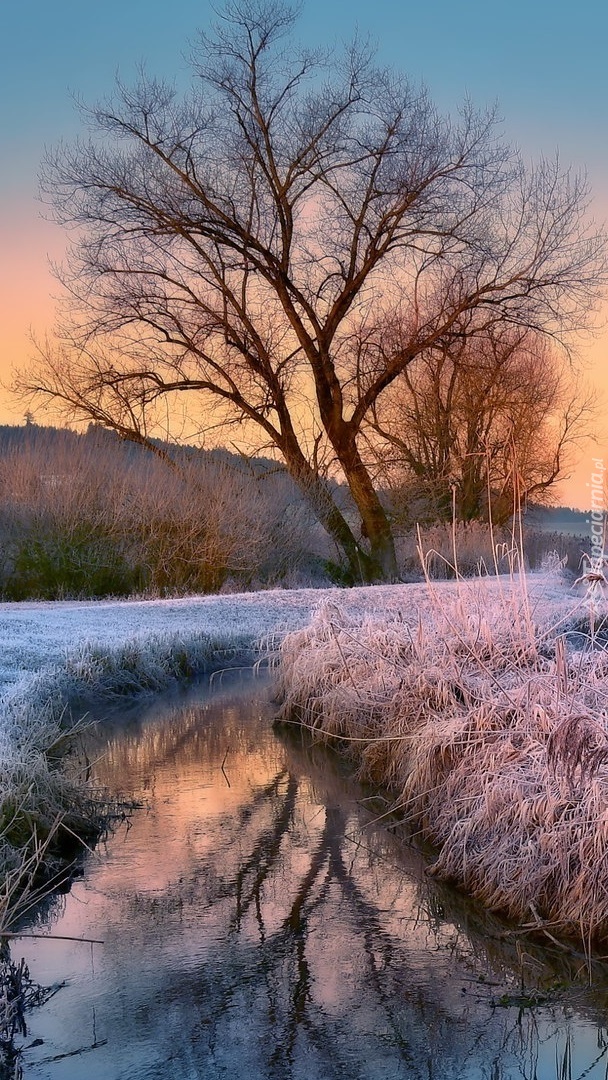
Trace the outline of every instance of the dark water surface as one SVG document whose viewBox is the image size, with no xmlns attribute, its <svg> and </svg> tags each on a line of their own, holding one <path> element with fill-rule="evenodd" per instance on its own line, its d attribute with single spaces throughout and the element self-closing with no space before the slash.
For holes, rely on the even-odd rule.
<svg viewBox="0 0 608 1080">
<path fill-rule="evenodd" d="M 24 1076 L 70 1080 L 187 1080 L 230 1078 L 293 1080 L 420 1078 L 426 1080 L 526 1078 L 563 1080 L 608 1077 L 608 976 L 596 964 L 591 988 L 576 957 L 560 949 L 542 950 L 427 879 L 420 854 L 375 821 L 364 791 L 350 780 L 332 755 L 272 731 L 272 709 L 267 678 L 231 677 L 209 688 L 106 724 L 97 739 L 95 769 L 103 783 L 147 804 L 87 861 L 84 878 L 56 903 L 43 929 L 50 934 L 103 939 L 103 944 L 22 939 L 12 951 L 27 956 L 33 977 L 44 983 L 67 982 L 46 1005 L 32 1012 Z"/>
</svg>

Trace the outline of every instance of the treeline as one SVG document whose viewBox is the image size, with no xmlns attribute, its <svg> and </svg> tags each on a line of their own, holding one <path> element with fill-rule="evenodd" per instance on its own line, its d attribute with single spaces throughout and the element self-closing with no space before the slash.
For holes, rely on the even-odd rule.
<svg viewBox="0 0 608 1080">
<path fill-rule="evenodd" d="M 225 450 L 204 451 L 159 444 L 169 462 L 92 424 L 85 434 L 29 424 L 23 427 L 0 427 L 0 598 L 7 600 L 146 595 L 165 596 L 263 588 L 345 584 L 335 548 L 282 465 L 261 457 L 246 459 Z M 464 574 L 495 570 L 494 545 L 500 540 L 508 547 L 508 529 L 490 531 L 487 524 L 475 521 L 458 525 L 458 568 Z M 551 551 L 566 559 L 574 572 L 580 559 L 581 539 L 530 529 L 526 530 L 526 564 L 536 570 Z M 452 525 L 440 523 L 424 527 L 423 548 L 434 553 L 426 564 L 434 577 L 453 576 Z M 417 532 L 409 529 L 397 536 L 398 569 L 403 580 L 421 579 Z M 347 491 L 336 484 L 335 496 L 349 515 Z M 508 569 L 508 554 L 498 561 L 499 572 Z M 386 496 L 389 512 L 399 515 Z"/>
<path fill-rule="evenodd" d="M 331 561 L 331 547 L 283 468 L 263 459 L 245 460 L 224 451 L 189 451 L 171 447 L 172 464 L 93 426 L 84 434 L 32 425 L 0 429 L 0 595 L 5 599 L 158 595 L 216 592 L 223 588 L 240 589 L 325 580 Z"/>
</svg>

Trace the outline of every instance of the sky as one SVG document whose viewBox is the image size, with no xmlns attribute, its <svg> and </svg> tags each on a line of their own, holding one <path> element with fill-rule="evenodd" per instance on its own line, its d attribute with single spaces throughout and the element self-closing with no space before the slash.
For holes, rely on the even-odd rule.
<svg viewBox="0 0 608 1080">
<path fill-rule="evenodd" d="M 152 75 L 187 80 L 186 52 L 197 30 L 208 27 L 214 16 L 210 2 L 187 0 L 107 0 L 97 5 L 74 0 L 2 0 L 0 28 L 0 423 L 22 423 L 24 407 L 10 396 L 11 370 L 25 365 L 32 353 L 30 335 L 51 332 L 59 286 L 51 274 L 50 261 L 61 260 L 65 239 L 58 227 L 47 221 L 37 195 L 38 171 L 45 148 L 76 137 L 82 129 L 75 98 L 91 103 L 111 93 L 116 75 L 128 83 L 142 61 Z M 455 110 L 466 95 L 479 107 L 498 103 L 505 134 L 531 160 L 559 152 L 562 161 L 586 172 L 593 194 L 591 213 L 600 223 L 608 220 L 608 6 L 601 0 L 581 0 L 576 6 L 555 0 L 512 0 L 508 6 L 473 0 L 437 0 L 433 3 L 389 0 L 303 0 L 299 36 L 308 43 L 340 44 L 357 31 L 374 39 L 381 60 L 424 82 L 441 111 Z M 593 340 L 580 341 L 580 362 L 607 417 L 598 425 L 597 442 L 585 446 L 571 480 L 561 485 L 560 502 L 586 508 L 594 458 L 603 458 L 608 467 L 608 329 L 602 328 Z"/>
</svg>

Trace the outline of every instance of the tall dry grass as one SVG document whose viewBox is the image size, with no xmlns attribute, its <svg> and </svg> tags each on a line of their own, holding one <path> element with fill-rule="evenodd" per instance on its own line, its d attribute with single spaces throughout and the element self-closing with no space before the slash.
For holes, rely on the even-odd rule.
<svg viewBox="0 0 608 1080">
<path fill-rule="evenodd" d="M 466 577 L 497 573 L 509 575 L 512 528 L 505 526 L 498 528 L 485 521 L 475 521 L 453 523 L 443 522 L 421 526 L 426 555 L 425 568 L 427 575 L 434 579 L 454 578 L 454 533 L 456 537 L 459 573 Z M 584 537 L 544 531 L 527 526 L 522 529 L 524 564 L 527 569 L 539 571 L 554 551 L 570 572 L 576 575 L 579 571 L 583 549 L 589 547 L 589 541 Z M 399 534 L 396 539 L 396 545 L 399 568 L 404 579 L 421 579 L 423 575 L 420 564 L 418 531 L 413 528 Z"/>
<path fill-rule="evenodd" d="M 83 437 L 71 432 L 47 432 L 33 427 L 32 437 L 0 452 L 0 595 L 7 600 L 144 594 L 150 596 L 216 592 L 229 586 L 242 590 L 255 584 L 267 586 L 304 577 L 316 569 L 319 574 L 333 550 L 285 471 L 268 463 L 249 462 L 221 452 L 192 454 L 175 446 L 173 465 L 94 432 Z"/>
<path fill-rule="evenodd" d="M 434 585 L 427 573 L 428 602 L 423 610 L 404 612 L 400 617 L 351 622 L 335 605 L 326 605 L 307 628 L 289 635 L 281 646 L 279 678 L 284 718 L 297 719 L 322 740 L 338 741 L 357 763 L 360 777 L 391 790 L 396 807 L 438 852 L 430 872 L 527 927 L 582 941 L 588 949 L 608 942 L 608 653 L 588 637 L 587 648 L 573 650 L 567 638 L 568 625 L 580 624 L 586 608 L 573 597 L 572 617 L 554 626 L 550 606 L 531 601 L 516 546 L 511 553 L 512 575 L 492 582 L 459 578 L 454 589 Z M 606 614 L 605 600 L 595 598 L 592 622 L 596 628 Z"/>
</svg>

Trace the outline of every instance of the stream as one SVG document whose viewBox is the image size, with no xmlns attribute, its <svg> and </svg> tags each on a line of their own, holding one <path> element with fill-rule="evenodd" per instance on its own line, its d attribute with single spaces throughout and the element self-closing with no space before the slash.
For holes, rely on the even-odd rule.
<svg viewBox="0 0 608 1080">
<path fill-rule="evenodd" d="M 428 863 L 402 826 L 380 818 L 383 804 L 351 779 L 341 759 L 290 730 L 276 729 L 268 675 L 232 674 L 106 720 L 88 737 L 87 752 L 100 783 L 144 804 L 85 860 L 84 875 L 40 916 L 35 931 L 45 937 L 14 941 L 13 956 L 25 956 L 34 979 L 45 985 L 65 983 L 46 1004 L 29 1012 L 23 1062 L 25 1080 L 214 1080 L 219 1077 L 275 1080 L 410 1080 L 567 1080 L 608 1078 L 608 967 L 596 962 L 590 972 L 582 957 L 548 942 L 546 949 L 433 880 L 424 872 Z"/>
</svg>

